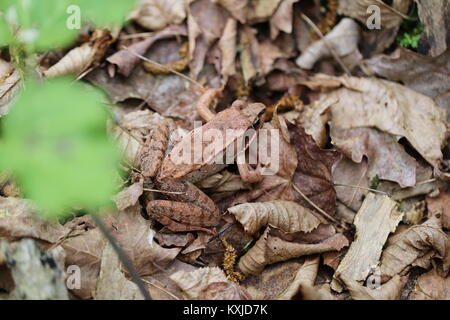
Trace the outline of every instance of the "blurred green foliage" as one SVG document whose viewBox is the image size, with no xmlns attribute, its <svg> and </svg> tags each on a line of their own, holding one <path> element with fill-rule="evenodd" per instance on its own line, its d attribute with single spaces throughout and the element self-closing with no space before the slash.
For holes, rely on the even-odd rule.
<svg viewBox="0 0 450 320">
<path fill-rule="evenodd" d="M 11 44 L 12 38 L 17 42 L 22 43 L 27 51 L 32 52 L 62 47 L 73 41 L 79 31 L 68 25 L 68 19 L 74 13 L 69 9 L 76 5 L 79 9 L 81 23 L 92 22 L 99 26 L 118 24 L 124 23 L 126 17 L 136 4 L 136 0 L 0 0 L 0 10 L 3 14 L 0 18 L 0 44 Z"/>
<path fill-rule="evenodd" d="M 113 194 L 119 156 L 114 144 L 109 139 L 106 132 L 107 111 L 101 103 L 103 96 L 99 91 L 64 78 L 59 78 L 39 84 L 30 80 L 25 84 L 25 88 L 7 117 L 2 121 L 2 138 L 0 142 L 0 148 L 2 155 L 0 159 L 0 170 L 12 171 L 28 199 L 33 199 L 46 215 L 57 216 L 74 207 L 92 209 L 105 204 Z"/>
<path fill-rule="evenodd" d="M 82 85 L 69 78 L 61 78 L 39 82 L 33 78 L 34 66 L 24 68 L 24 61 L 31 57 L 34 52 L 44 51 L 69 45 L 76 37 L 79 30 L 68 27 L 68 20 L 75 12 L 79 12 L 81 25 L 88 22 L 98 26 L 121 25 L 134 6 L 137 0 L 0 0 L 0 46 L 8 46 L 12 59 L 21 70 L 25 79 L 21 91 L 9 113 L 1 119 L 0 136 L 0 170 L 13 173 L 26 197 L 32 199 L 45 217 L 59 218 L 75 208 L 79 209 L 94 210 L 108 203 L 115 190 L 118 166 L 120 160 L 118 151 L 107 135 L 106 123 L 108 118 L 108 113 L 102 102 L 104 98 L 103 94 L 94 88 Z"/>
<path fill-rule="evenodd" d="M 424 27 L 421 23 L 419 25 L 408 32 L 403 32 L 397 37 L 397 41 L 400 46 L 407 48 L 413 49 L 417 49 L 421 38 L 424 31 Z"/>
</svg>

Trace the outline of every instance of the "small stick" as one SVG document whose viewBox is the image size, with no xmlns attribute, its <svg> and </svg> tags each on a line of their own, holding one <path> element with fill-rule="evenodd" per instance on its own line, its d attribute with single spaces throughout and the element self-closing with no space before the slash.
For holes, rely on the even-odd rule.
<svg viewBox="0 0 450 320">
<path fill-rule="evenodd" d="M 351 72 L 336 53 L 334 49 L 328 42 L 320 30 L 309 17 L 302 13 L 301 16 L 314 30 L 321 38 L 324 42 L 337 62 L 338 62 L 342 69 L 349 75 L 351 75 Z"/>
<path fill-rule="evenodd" d="M 391 196 L 388 193 L 378 190 L 370 188 L 362 187 L 354 185 L 340 184 L 334 184 L 334 186 L 343 187 L 347 187 L 359 189 L 370 191 L 376 193 L 382 194 L 387 196 Z"/>
<path fill-rule="evenodd" d="M 294 184 L 293 183 L 293 188 L 312 206 L 324 216 L 335 223 L 339 225 L 343 228 L 347 230 L 348 228 L 345 226 L 339 221 L 334 218 L 319 207 L 311 200 Z"/>
<path fill-rule="evenodd" d="M 146 288 L 144 283 L 140 277 L 137 271 L 129 258 L 122 248 L 118 245 L 116 241 L 107 228 L 99 216 L 95 213 L 91 213 L 91 216 L 100 230 L 106 238 L 113 248 L 117 254 L 120 260 L 123 264 L 129 273 L 133 281 L 137 286 L 145 300 L 152 300 L 147 288 Z"/>
<path fill-rule="evenodd" d="M 404 19 L 412 21 L 416 20 L 402 13 L 396 9 L 389 5 L 385 3 L 381 0 L 375 0 L 376 2 L 385 7 L 391 11 L 398 15 Z"/>
</svg>

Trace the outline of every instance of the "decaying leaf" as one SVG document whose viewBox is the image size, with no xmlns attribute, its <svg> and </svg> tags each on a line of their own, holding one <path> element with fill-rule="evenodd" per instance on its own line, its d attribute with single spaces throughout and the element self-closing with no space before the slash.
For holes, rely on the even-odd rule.
<svg viewBox="0 0 450 320">
<path fill-rule="evenodd" d="M 56 242 L 68 233 L 68 229 L 57 222 L 50 223 L 47 221 L 43 220 L 36 215 L 36 211 L 31 202 L 23 199 L 13 198 L 6 198 L 0 197 L 0 237 L 6 239 L 17 240 L 23 238 L 32 238 L 45 241 L 52 244 Z"/>
<path fill-rule="evenodd" d="M 366 160 L 362 160 L 361 163 L 355 163 L 351 160 L 344 157 L 338 162 L 333 169 L 333 182 L 334 180 L 338 200 L 347 207 L 354 211 L 358 211 L 361 206 L 365 196 L 367 193 L 370 186 L 370 177 L 367 176 L 368 164 Z"/>
<path fill-rule="evenodd" d="M 229 77 L 235 74 L 236 70 L 235 65 L 235 60 L 237 52 L 237 27 L 238 25 L 236 20 L 232 18 L 229 18 L 225 26 L 222 37 L 220 39 L 218 44 L 222 55 L 221 60 L 221 75 L 223 79 L 222 82 L 226 83 Z"/>
<path fill-rule="evenodd" d="M 354 220 L 354 224 L 356 227 L 356 239 L 352 243 L 348 251 L 336 271 L 337 277 L 349 279 L 356 281 L 364 281 L 370 273 L 371 269 L 377 265 L 384 245 L 388 237 L 389 233 L 394 232 L 403 215 L 395 209 L 396 203 L 386 196 L 369 193 L 366 197 Z"/>
<path fill-rule="evenodd" d="M 339 0 L 338 13 L 341 15 L 349 16 L 358 20 L 364 24 L 366 24 L 370 16 L 377 12 L 373 10 L 367 10 L 371 6 L 375 6 L 380 9 L 379 13 L 381 20 L 381 28 L 391 28 L 400 25 L 403 20 L 401 14 L 406 14 L 411 2 L 410 0 L 394 0 L 391 7 L 387 4 L 381 1 L 371 0 Z"/>
<path fill-rule="evenodd" d="M 66 267 L 73 265 L 78 266 L 82 275 L 81 280 L 80 287 L 70 290 L 73 294 L 82 299 L 89 299 L 94 297 L 96 285 L 100 270 L 102 253 L 106 243 L 106 241 L 100 231 L 96 227 L 95 229 L 91 229 L 75 237 L 69 238 L 62 243 L 62 246 L 66 253 Z"/>
<path fill-rule="evenodd" d="M 356 22 L 348 18 L 344 18 L 337 26 L 322 39 L 316 42 L 310 46 L 300 55 L 296 61 L 297 64 L 300 68 L 309 70 L 313 68 L 314 64 L 321 59 L 333 56 L 333 52 L 340 57 L 350 56 L 361 59 L 362 57 L 359 53 L 358 48 L 358 44 L 360 36 L 360 27 Z M 353 66 L 358 63 L 357 59 L 348 59 L 353 61 L 349 61 Z"/>
<path fill-rule="evenodd" d="M 313 82 L 320 87 L 323 83 L 327 88 L 336 86 L 329 80 L 336 80 L 345 87 L 323 94 L 336 102 L 330 107 L 331 115 L 331 122 L 334 127 L 345 129 L 361 127 L 375 127 L 382 131 L 389 133 L 395 136 L 404 136 L 416 150 L 432 165 L 437 167 L 442 159 L 441 148 L 445 139 L 447 116 L 445 110 L 441 109 L 432 99 L 394 82 L 372 78 L 342 77 L 332 77 L 321 75 L 315 77 Z M 306 84 L 311 87 L 315 84 Z"/>
<path fill-rule="evenodd" d="M 445 109 L 450 110 L 450 49 L 438 56 L 432 57 L 419 54 L 404 48 L 399 48 L 389 56 L 383 55 L 377 56 L 364 62 L 369 71 L 393 81 L 400 81 L 408 87 L 416 91 L 433 98 L 438 105 Z"/>
<path fill-rule="evenodd" d="M 414 290 L 411 293 L 409 297 L 410 300 L 450 300 L 450 277 L 445 278 L 439 275 L 436 269 L 432 269 L 432 270 L 418 277 Z"/>
<path fill-rule="evenodd" d="M 320 256 L 311 256 L 306 258 L 304 263 L 297 273 L 291 284 L 289 286 L 278 299 L 290 299 L 313 300 L 338 300 L 339 297 L 331 293 L 331 289 L 329 284 L 315 285 L 320 263 Z M 339 252 L 329 252 L 329 254 L 339 254 Z"/>
<path fill-rule="evenodd" d="M 247 14 L 247 22 L 251 24 L 267 21 L 273 14 L 278 7 L 282 0 L 269 0 L 271 1 L 263 0 L 253 0 L 249 2 Z"/>
<path fill-rule="evenodd" d="M 386 283 L 377 288 L 372 289 L 367 287 L 362 286 L 361 284 L 351 278 L 341 277 L 350 292 L 351 296 L 353 300 L 398 300 L 400 297 L 402 289 L 406 280 L 401 277 L 396 275 Z"/>
<path fill-rule="evenodd" d="M 138 9 L 131 14 L 131 18 L 144 27 L 150 30 L 160 30 L 170 24 L 180 24 L 186 17 L 186 2 L 183 0 L 141 0 Z"/>
<path fill-rule="evenodd" d="M 443 228 L 450 229 L 450 194 L 448 190 L 442 188 L 437 196 L 433 197 L 429 195 L 426 200 L 428 212 L 429 212 L 429 218 L 437 213 L 443 214 L 441 220 Z"/>
<path fill-rule="evenodd" d="M 348 239 L 343 234 L 335 233 L 334 228 L 330 226 L 322 225 L 310 233 L 301 233 L 300 237 L 304 239 L 302 242 L 292 242 L 284 240 L 276 235 L 276 230 L 268 227 L 255 244 L 239 261 L 239 270 L 248 275 L 250 274 L 255 275 L 260 274 L 266 265 L 302 256 L 332 251 L 338 251 L 349 245 Z"/>
<path fill-rule="evenodd" d="M 395 236 L 389 241 L 390 243 L 384 251 L 381 257 L 380 271 L 382 278 L 390 278 L 400 273 L 416 260 L 432 250 L 436 253 L 437 257 L 444 258 L 449 248 L 448 236 L 442 231 L 442 227 L 439 214 L 432 217 L 422 224 L 412 226 L 405 231 Z"/>
<path fill-rule="evenodd" d="M 271 34 L 271 38 L 274 39 L 278 36 L 279 32 L 282 31 L 289 34 L 293 31 L 293 5 L 300 0 L 283 0 L 280 4 L 270 20 Z"/>
<path fill-rule="evenodd" d="M 149 275 L 159 270 L 159 268 L 167 266 L 171 262 L 172 262 L 181 250 L 181 248 L 164 248 L 156 243 L 149 237 L 152 231 L 150 227 L 150 222 L 144 219 L 141 215 L 140 210 L 140 206 L 135 206 L 119 214 L 115 220 L 111 223 L 112 227 L 112 232 L 121 246 L 128 255 L 133 263 L 137 271 L 141 275 Z"/>
<path fill-rule="evenodd" d="M 48 78 L 67 75 L 72 75 L 77 76 L 79 75 L 95 62 L 99 62 L 105 53 L 110 44 L 115 41 L 115 37 L 109 31 L 102 29 L 98 29 L 93 34 L 89 42 L 87 42 L 82 45 L 71 50 L 60 60 L 54 65 L 42 73 Z"/>
<path fill-rule="evenodd" d="M 106 246 L 102 254 L 100 271 L 96 286 L 94 297 L 95 300 L 144 300 L 136 284 L 126 278 L 124 274 L 121 270 L 121 263 L 116 253 L 110 244 Z"/>
<path fill-rule="evenodd" d="M 429 2 L 421 0 L 416 0 L 418 7 L 418 12 L 420 20 L 425 26 L 425 31 L 431 46 L 431 54 L 435 56 L 439 55 L 445 51 L 449 44 L 450 34 L 449 35 L 450 19 L 450 4 L 444 0 L 436 0 L 432 2 Z"/>
<path fill-rule="evenodd" d="M 72 74 L 76 76 L 80 74 L 89 67 L 92 63 L 94 59 L 96 53 L 96 49 L 88 43 L 73 49 L 56 64 L 48 69 L 49 70 L 44 71 L 44 75 L 49 78 L 63 75 Z"/>
<path fill-rule="evenodd" d="M 242 204 L 229 208 L 228 211 L 233 214 L 244 227 L 245 230 L 251 234 L 257 233 L 261 227 L 270 225 L 288 232 L 305 232 L 307 233 L 318 227 L 320 220 L 308 209 L 301 206 L 294 202 L 282 201 L 275 201 L 271 202 L 266 202 L 248 203 Z"/>
<path fill-rule="evenodd" d="M 336 192 L 333 185 L 331 171 L 333 166 L 340 158 L 342 155 L 334 150 L 324 150 L 319 147 L 311 136 L 307 134 L 303 128 L 299 126 L 289 126 L 291 137 L 297 152 L 298 158 L 298 165 L 295 171 L 293 181 L 297 188 L 301 190 L 313 203 L 329 214 L 333 215 L 336 209 Z M 316 209 L 297 193 L 296 198 L 304 206 L 314 210 Z"/>
<path fill-rule="evenodd" d="M 119 73 L 127 77 L 130 76 L 135 66 L 139 63 L 140 59 L 138 55 L 144 55 L 147 51 L 153 44 L 159 40 L 170 38 L 177 36 L 186 36 L 187 32 L 186 27 L 182 25 L 173 25 L 161 30 L 154 33 L 149 37 L 126 48 L 120 50 L 115 53 L 107 58 L 106 60 L 110 63 L 117 66 Z"/>
<path fill-rule="evenodd" d="M 379 179 L 397 182 L 402 187 L 413 187 L 416 183 L 416 162 L 414 158 L 407 154 L 403 147 L 397 142 L 395 138 L 388 134 L 372 128 L 341 129 L 332 127 L 330 135 L 335 146 L 348 157 L 357 163 L 361 163 L 364 157 L 368 157 L 369 165 L 367 173 L 369 177 L 374 177 L 378 175 Z"/>
<path fill-rule="evenodd" d="M 170 277 L 183 291 L 186 296 L 190 299 L 199 299 L 204 298 L 225 300 L 240 300 L 244 297 L 238 285 L 234 284 L 228 280 L 224 272 L 219 267 L 208 267 L 206 268 L 200 268 L 194 271 L 189 272 L 181 271 L 174 273 Z"/>
<path fill-rule="evenodd" d="M 117 208 L 121 211 L 129 207 L 133 206 L 138 202 L 139 198 L 143 193 L 143 180 L 141 180 L 124 189 L 113 198 L 113 200 L 116 204 Z"/>
<path fill-rule="evenodd" d="M 20 78 L 20 74 L 19 70 L 15 69 L 11 64 L 7 62 L 0 58 L 0 115 L 3 115 L 7 113 L 9 109 L 9 103 L 12 99 L 19 88 Z"/>
</svg>

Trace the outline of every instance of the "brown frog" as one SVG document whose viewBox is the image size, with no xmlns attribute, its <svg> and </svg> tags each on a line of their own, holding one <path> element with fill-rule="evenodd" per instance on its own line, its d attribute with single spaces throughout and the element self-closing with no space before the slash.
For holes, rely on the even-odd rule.
<svg viewBox="0 0 450 320">
<path fill-rule="evenodd" d="M 174 232 L 192 231 L 199 230 L 215 234 L 210 228 L 217 226 L 221 219 L 220 211 L 213 201 L 204 193 L 193 184 L 205 178 L 222 170 L 226 166 L 222 164 L 215 164 L 211 161 L 229 147 L 235 146 L 231 143 L 215 153 L 208 150 L 208 142 L 202 141 L 205 152 L 202 154 L 204 161 L 200 163 L 181 163 L 174 160 L 176 155 L 182 153 L 187 149 L 192 152 L 191 147 L 193 140 L 207 130 L 211 128 L 222 131 L 229 129 L 245 129 L 251 126 L 265 108 L 262 104 L 247 104 L 241 101 L 237 101 L 229 108 L 219 113 L 203 126 L 192 131 L 171 149 L 170 144 L 170 134 L 174 126 L 170 120 L 165 119 L 155 128 L 145 143 L 141 153 L 141 172 L 144 177 L 150 179 L 154 184 L 169 200 L 157 200 L 149 201 L 147 205 L 147 212 L 159 222 Z M 235 136 L 232 142 L 239 137 Z"/>
</svg>

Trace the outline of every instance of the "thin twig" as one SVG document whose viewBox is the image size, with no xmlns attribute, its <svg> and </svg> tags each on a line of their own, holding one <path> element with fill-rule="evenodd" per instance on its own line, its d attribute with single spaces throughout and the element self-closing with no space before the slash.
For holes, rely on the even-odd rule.
<svg viewBox="0 0 450 320">
<path fill-rule="evenodd" d="M 155 65 L 167 71 L 175 74 L 196 85 L 200 88 L 201 88 L 203 92 L 206 90 L 205 87 L 195 80 L 189 77 L 184 74 L 177 71 L 169 67 L 156 62 L 149 59 L 137 53 L 125 46 L 122 46 L 122 48 L 128 51 L 137 57 L 147 62 Z"/>
<path fill-rule="evenodd" d="M 406 15 L 389 5 L 385 3 L 381 0 L 375 0 L 376 2 L 385 7 L 391 11 L 398 15 L 404 19 L 412 21 L 416 20 Z"/>
<path fill-rule="evenodd" d="M 177 300 L 182 300 L 177 296 L 165 289 L 145 279 L 141 280 L 149 285 L 153 286 L 158 289 L 170 296 Z M 153 278 L 153 280 L 157 280 Z"/>
<path fill-rule="evenodd" d="M 114 249 L 123 265 L 124 265 L 131 277 L 133 281 L 137 286 L 145 300 L 152 300 L 152 299 L 145 285 L 127 254 L 124 251 L 118 244 L 105 225 L 99 216 L 95 213 L 91 213 L 91 216 L 100 230 Z"/>
<path fill-rule="evenodd" d="M 344 228 L 345 229 L 349 229 L 339 221 L 327 213 L 322 209 L 319 207 L 311 200 L 294 184 L 293 183 L 293 188 L 312 206 L 320 213 L 325 217 Z"/>
<path fill-rule="evenodd" d="M 348 187 L 353 188 L 360 189 L 373 192 L 376 193 L 382 194 L 387 196 L 391 196 L 388 193 L 378 190 L 370 188 L 363 187 L 354 185 L 341 184 L 335 183 L 334 186 L 343 187 Z"/>
<path fill-rule="evenodd" d="M 304 14 L 302 13 L 301 15 L 302 19 L 306 21 L 314 30 L 321 38 L 324 42 L 324 43 L 330 51 L 333 56 L 338 63 L 344 71 L 346 74 L 351 75 L 350 71 L 337 54 L 334 49 L 328 42 L 328 41 L 314 22 L 308 17 Z"/>
</svg>

